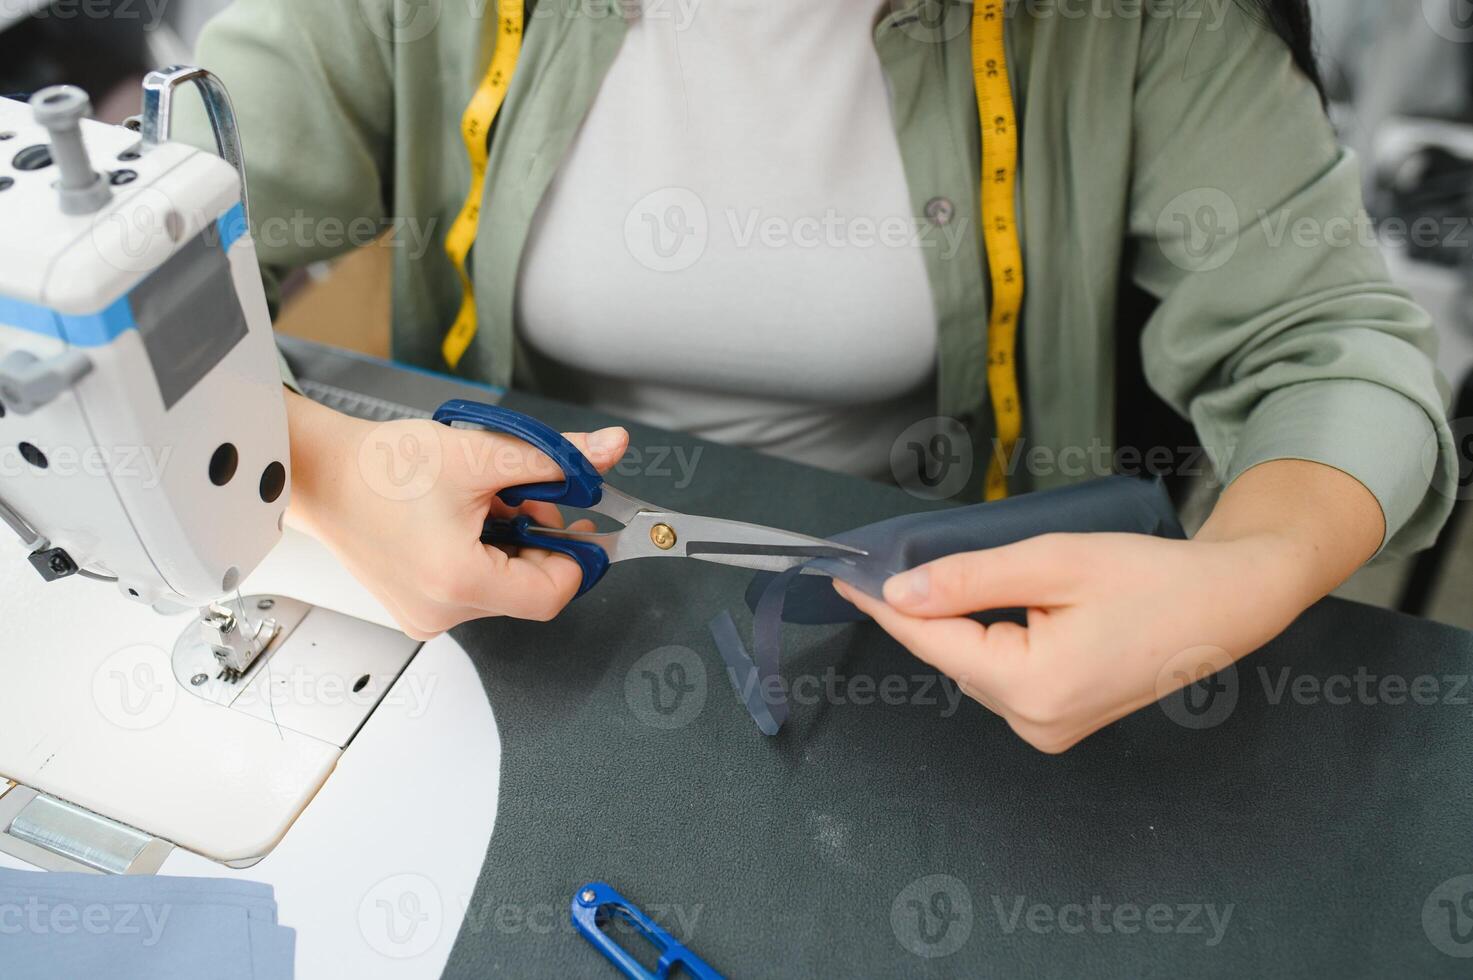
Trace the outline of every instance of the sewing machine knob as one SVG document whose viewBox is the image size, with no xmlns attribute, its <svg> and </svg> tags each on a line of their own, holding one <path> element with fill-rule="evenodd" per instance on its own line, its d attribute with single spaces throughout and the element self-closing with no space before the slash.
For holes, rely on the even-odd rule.
<svg viewBox="0 0 1473 980">
<path fill-rule="evenodd" d="M 108 180 L 94 170 L 81 133 L 80 124 L 91 112 L 90 100 L 84 91 L 74 86 L 52 86 L 40 91 L 30 101 L 37 123 L 49 130 L 51 144 L 50 155 L 61 173 L 57 186 L 61 210 L 67 215 L 83 215 L 98 211 L 111 200 L 112 192 Z"/>
</svg>

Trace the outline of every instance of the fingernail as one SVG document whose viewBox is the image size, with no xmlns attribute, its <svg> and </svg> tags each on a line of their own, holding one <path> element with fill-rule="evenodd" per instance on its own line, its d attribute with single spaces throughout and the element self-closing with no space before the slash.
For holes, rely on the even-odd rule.
<svg viewBox="0 0 1473 980">
<path fill-rule="evenodd" d="M 885 584 L 884 591 L 885 600 L 893 605 L 913 605 L 922 602 L 928 597 L 930 590 L 930 574 L 928 569 L 923 568 L 891 577 Z"/>
<path fill-rule="evenodd" d="M 609 427 L 597 431 L 589 435 L 588 442 L 590 449 L 597 454 L 604 455 L 618 451 L 624 437 L 624 430 L 619 427 Z"/>
</svg>

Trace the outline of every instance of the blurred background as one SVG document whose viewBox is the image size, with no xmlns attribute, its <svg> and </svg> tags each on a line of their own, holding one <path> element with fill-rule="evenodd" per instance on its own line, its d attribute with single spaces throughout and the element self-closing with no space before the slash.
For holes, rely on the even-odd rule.
<svg viewBox="0 0 1473 980">
<path fill-rule="evenodd" d="M 1441 333 L 1439 364 L 1454 393 L 1453 417 L 1464 463 L 1463 496 L 1473 497 L 1473 196 L 1473 0 L 1319 0 L 1315 3 L 1320 60 L 1330 86 L 1334 120 L 1343 141 L 1358 152 L 1363 164 L 1367 205 L 1395 275 L 1433 315 Z M 138 111 L 140 80 L 149 68 L 192 60 L 193 44 L 203 24 L 231 0 L 0 0 L 0 94 L 30 92 L 51 83 L 78 83 L 92 95 L 99 117 L 116 122 Z M 310 268 L 291 283 L 278 330 L 388 357 L 388 257 L 384 248 L 367 247 L 332 264 Z M 1346 596 L 1473 628 L 1473 522 L 1465 499 L 1435 550 L 1415 560 L 1371 565 L 1341 591 Z"/>
</svg>

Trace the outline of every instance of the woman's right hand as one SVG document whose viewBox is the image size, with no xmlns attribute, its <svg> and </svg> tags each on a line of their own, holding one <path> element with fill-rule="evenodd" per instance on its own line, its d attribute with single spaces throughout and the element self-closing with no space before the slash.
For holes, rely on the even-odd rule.
<svg viewBox="0 0 1473 980">
<path fill-rule="evenodd" d="M 576 594 L 582 581 L 579 566 L 567 557 L 546 551 L 481 545 L 479 538 L 486 517 L 527 513 L 541 526 L 563 526 L 556 506 L 538 502 L 511 509 L 496 494 L 507 487 L 561 479 L 561 471 L 549 457 L 517 439 L 483 431 L 457 429 L 426 420 L 374 423 L 351 418 L 287 391 L 293 474 L 288 523 L 321 540 L 387 609 L 407 635 L 424 641 L 466 621 L 501 615 L 545 621 L 559 613 Z M 628 445 L 628 433 L 619 427 L 567 436 L 602 473 L 619 461 Z M 593 528 L 591 522 L 581 521 L 574 528 Z"/>
</svg>

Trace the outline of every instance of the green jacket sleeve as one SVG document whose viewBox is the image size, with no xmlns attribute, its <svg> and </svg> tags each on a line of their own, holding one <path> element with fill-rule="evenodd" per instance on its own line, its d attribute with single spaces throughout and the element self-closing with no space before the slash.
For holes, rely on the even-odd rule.
<svg viewBox="0 0 1473 980">
<path fill-rule="evenodd" d="M 1428 315 L 1391 281 L 1362 204 L 1357 163 L 1339 147 L 1312 85 L 1294 65 L 1286 45 L 1236 4 L 1186 0 L 1169 16 L 1146 17 L 1134 115 L 1134 175 L 1129 195 L 1134 280 L 1160 301 L 1142 337 L 1147 382 L 1170 404 L 1190 417 L 1223 478 L 1230 481 L 1261 462 L 1289 458 L 1324 462 L 1356 478 L 1375 495 L 1386 518 L 1385 553 L 1407 553 L 1432 542 L 1451 508 L 1455 485 L 1452 439 L 1446 421 L 1446 389 L 1432 362 L 1436 339 Z"/>
<path fill-rule="evenodd" d="M 246 163 L 253 232 L 273 317 L 278 312 L 282 279 L 293 269 L 341 255 L 374 239 L 385 222 L 384 190 L 392 160 L 394 100 L 387 40 L 393 36 L 389 0 L 237 0 L 205 27 L 198 44 L 197 63 L 220 76 L 230 93 L 239 121 Z M 177 129 L 180 140 L 213 149 L 209 128 L 195 100 L 182 100 Z M 293 382 L 283 361 L 284 377 Z"/>
</svg>

